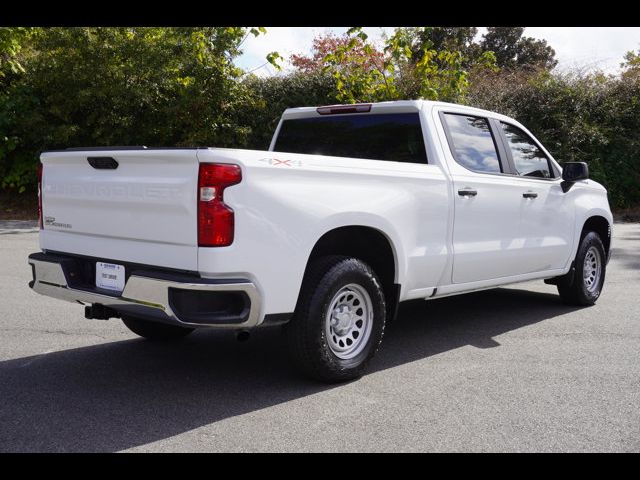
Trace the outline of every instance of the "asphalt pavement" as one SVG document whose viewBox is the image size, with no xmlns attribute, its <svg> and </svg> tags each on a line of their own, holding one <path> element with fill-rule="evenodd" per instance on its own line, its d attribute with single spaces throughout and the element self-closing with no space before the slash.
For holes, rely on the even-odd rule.
<svg viewBox="0 0 640 480">
<path fill-rule="evenodd" d="M 562 305 L 554 287 L 538 281 L 427 302 L 416 301 L 403 304 L 397 321 L 387 330 L 382 347 L 365 378 L 346 384 L 327 386 L 301 378 L 289 363 L 280 329 L 257 331 L 248 342 L 238 343 L 231 332 L 199 331 L 175 345 L 156 345 L 135 337 L 119 320 L 84 320 L 83 307 L 33 294 L 27 285 L 31 275 L 26 256 L 38 250 L 37 229 L 32 222 L 0 222 L 0 452 L 31 451 L 392 451 L 640 451 L 640 224 L 615 224 L 613 253 L 602 295 L 595 307 L 575 308 Z"/>
</svg>

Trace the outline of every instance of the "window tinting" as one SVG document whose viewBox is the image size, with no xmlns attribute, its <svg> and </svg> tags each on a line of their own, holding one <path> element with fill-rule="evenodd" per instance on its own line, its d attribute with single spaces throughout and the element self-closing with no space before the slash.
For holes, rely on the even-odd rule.
<svg viewBox="0 0 640 480">
<path fill-rule="evenodd" d="M 483 172 L 498 173 L 502 171 L 495 143 L 489 127 L 488 120 L 484 118 L 457 114 L 445 114 L 446 121 L 452 141 L 451 149 L 457 162 L 471 170 Z"/>
<path fill-rule="evenodd" d="M 418 112 L 416 113 L 345 115 L 284 120 L 274 146 L 274 151 L 311 154 L 419 163 L 427 163 L 426 154 Z"/>
<path fill-rule="evenodd" d="M 553 176 L 549 161 L 546 156 L 527 134 L 513 125 L 502 123 L 502 126 L 507 139 L 517 173 L 522 176 L 528 176 L 542 178 L 552 178 Z"/>
</svg>

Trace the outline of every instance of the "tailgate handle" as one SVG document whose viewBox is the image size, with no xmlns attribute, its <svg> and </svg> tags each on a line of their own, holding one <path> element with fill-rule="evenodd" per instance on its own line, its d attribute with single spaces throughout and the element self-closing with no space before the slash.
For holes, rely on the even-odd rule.
<svg viewBox="0 0 640 480">
<path fill-rule="evenodd" d="M 93 168 L 98 169 L 116 169 L 119 164 L 114 158 L 110 157 L 87 157 L 87 161 Z"/>
</svg>

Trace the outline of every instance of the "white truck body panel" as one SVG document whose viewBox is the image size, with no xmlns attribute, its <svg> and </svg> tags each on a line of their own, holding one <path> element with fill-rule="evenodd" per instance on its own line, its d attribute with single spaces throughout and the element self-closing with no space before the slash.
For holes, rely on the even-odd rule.
<svg viewBox="0 0 640 480">
<path fill-rule="evenodd" d="M 302 278 L 311 250 L 322 235 L 336 228 L 346 226 L 368 226 L 383 232 L 394 245 L 397 262 L 396 278 L 403 287 L 402 298 L 420 298 L 422 289 L 431 291 L 439 282 L 448 260 L 447 231 L 449 193 L 445 177 L 440 168 L 434 165 L 403 164 L 307 155 L 210 149 L 198 151 L 200 161 L 236 163 L 249 172 L 240 184 L 225 191 L 225 199 L 236 210 L 236 239 L 231 246 L 215 249 L 199 248 L 199 271 L 206 276 L 216 277 L 222 272 L 231 277 L 242 275 L 254 279 L 264 295 L 265 312 L 276 313 L 292 311 L 295 306 Z M 292 167 L 275 161 L 289 160 Z"/>
<path fill-rule="evenodd" d="M 105 258 L 193 271 L 198 270 L 196 226 L 198 162 L 195 150 L 168 150 L 106 150 L 98 152 L 76 151 L 50 152 L 42 153 L 43 173 L 43 215 L 45 226 L 40 235 L 41 249 L 92 256 L 99 255 Z M 116 170 L 96 170 L 87 163 L 87 156 L 114 158 L 119 164 Z"/>
<path fill-rule="evenodd" d="M 454 161 L 438 112 L 455 111 L 508 121 L 529 132 L 514 120 L 492 112 L 436 102 L 409 101 L 373 104 L 371 112 L 419 112 L 429 164 L 424 164 L 277 152 L 272 151 L 283 121 L 278 126 L 269 152 L 215 148 L 191 150 L 73 151 L 43 153 L 43 216 L 55 218 L 40 234 L 41 249 L 197 272 L 206 279 L 249 278 L 261 296 L 260 316 L 294 311 L 310 252 L 323 235 L 338 227 L 361 226 L 376 229 L 387 238 L 394 252 L 395 282 L 401 286 L 400 299 L 431 298 L 566 273 L 576 252 L 582 227 L 589 216 L 598 215 L 612 222 L 604 188 L 592 181 L 579 182 L 567 193 L 561 192 L 560 179 L 548 180 L 471 172 Z M 197 201 L 198 163 L 234 163 L 242 169 L 242 182 L 225 189 L 224 200 L 235 211 L 235 240 L 227 247 L 197 247 Z M 120 165 L 117 170 L 96 170 L 86 163 L 88 155 L 116 158 Z M 287 109 L 282 119 L 318 116 L 315 108 Z M 456 191 L 469 186 L 480 193 L 474 198 L 461 197 Z M 521 198 L 526 190 L 539 194 L 535 201 Z M 561 170 L 551 155 L 544 150 L 556 167 Z"/>
</svg>

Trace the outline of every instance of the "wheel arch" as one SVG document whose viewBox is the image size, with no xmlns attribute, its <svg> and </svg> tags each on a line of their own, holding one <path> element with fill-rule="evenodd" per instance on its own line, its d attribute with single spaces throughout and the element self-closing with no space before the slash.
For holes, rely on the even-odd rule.
<svg viewBox="0 0 640 480">
<path fill-rule="evenodd" d="M 611 224 L 608 219 L 603 216 L 598 214 L 594 214 L 587 217 L 583 223 L 580 236 L 578 243 L 579 244 L 587 233 L 591 231 L 596 232 L 601 238 L 607 258 L 609 257 L 611 245 Z"/>
<path fill-rule="evenodd" d="M 605 249 L 605 254 L 609 257 L 611 251 L 612 239 L 613 217 L 609 209 L 602 205 L 598 197 L 588 196 L 580 196 L 576 201 L 576 214 L 574 220 L 574 230 L 573 243 L 569 258 L 567 259 L 566 270 L 570 270 L 582 240 L 588 231 L 594 231 L 600 235 Z"/>
<path fill-rule="evenodd" d="M 397 252 L 394 243 L 384 232 L 377 228 L 364 225 L 345 225 L 329 229 L 317 240 L 308 257 L 303 278 L 307 273 L 310 265 L 315 259 L 328 255 L 342 255 L 357 258 L 368 264 L 375 272 L 381 281 L 387 305 L 387 316 L 389 321 L 395 317 L 399 301 L 401 285 L 399 281 L 400 271 Z"/>
</svg>

